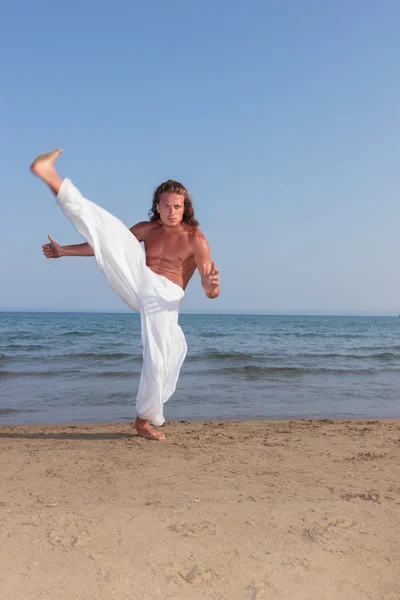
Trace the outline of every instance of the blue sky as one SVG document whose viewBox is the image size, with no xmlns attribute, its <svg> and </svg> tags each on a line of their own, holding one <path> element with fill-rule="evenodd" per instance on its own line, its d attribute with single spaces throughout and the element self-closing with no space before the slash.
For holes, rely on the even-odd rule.
<svg viewBox="0 0 400 600">
<path fill-rule="evenodd" d="M 121 218 L 129 226 L 146 218 L 154 187 L 169 177 L 182 181 L 191 191 L 200 225 L 210 242 L 212 255 L 220 269 L 222 289 L 219 300 L 206 299 L 196 276 L 188 288 L 184 310 L 286 312 L 399 314 L 400 310 L 399 240 L 400 126 L 400 3 L 393 1 L 227 1 L 75 2 L 62 3 L 22 1 L 4 4 L 0 26 L 1 76 L 0 115 L 0 156 L 3 168 L 0 183 L 0 310 L 126 310 L 89 257 L 45 260 L 40 249 L 50 232 L 60 244 L 80 243 L 80 237 L 59 210 L 48 190 L 27 171 L 36 154 L 61 146 L 65 151 L 59 162 L 60 175 L 71 177 L 84 194 Z"/>
</svg>

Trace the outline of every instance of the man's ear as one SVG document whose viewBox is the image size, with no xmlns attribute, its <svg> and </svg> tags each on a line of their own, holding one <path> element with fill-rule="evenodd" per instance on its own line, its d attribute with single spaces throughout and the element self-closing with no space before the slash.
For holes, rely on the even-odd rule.
<svg viewBox="0 0 400 600">
<path fill-rule="evenodd" d="M 159 207 L 159 203 L 156 203 L 156 209 L 159 214 L 160 212 Z"/>
</svg>

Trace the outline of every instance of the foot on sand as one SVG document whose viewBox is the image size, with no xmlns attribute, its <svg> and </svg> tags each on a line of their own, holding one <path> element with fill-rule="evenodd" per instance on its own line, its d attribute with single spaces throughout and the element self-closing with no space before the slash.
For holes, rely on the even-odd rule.
<svg viewBox="0 0 400 600">
<path fill-rule="evenodd" d="M 138 417 L 136 421 L 135 426 L 138 435 L 150 440 L 155 440 L 160 441 L 166 439 L 166 436 L 162 433 L 154 429 L 150 426 L 149 422 Z"/>
<path fill-rule="evenodd" d="M 43 154 L 39 155 L 33 162 L 30 167 L 31 171 L 40 178 L 45 179 L 51 174 L 55 172 L 54 164 L 59 155 L 64 151 L 61 149 L 57 149 L 57 150 Z"/>
</svg>

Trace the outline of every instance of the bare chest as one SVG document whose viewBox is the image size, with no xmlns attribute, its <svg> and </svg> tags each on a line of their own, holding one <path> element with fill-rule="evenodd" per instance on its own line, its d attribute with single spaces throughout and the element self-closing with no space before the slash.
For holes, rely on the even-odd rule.
<svg viewBox="0 0 400 600">
<path fill-rule="evenodd" d="M 148 261 L 161 260 L 178 264 L 184 263 L 193 258 L 193 252 L 188 239 L 188 235 L 166 235 L 162 232 L 157 231 L 157 232 L 150 235 L 144 240 L 145 250 Z"/>
</svg>

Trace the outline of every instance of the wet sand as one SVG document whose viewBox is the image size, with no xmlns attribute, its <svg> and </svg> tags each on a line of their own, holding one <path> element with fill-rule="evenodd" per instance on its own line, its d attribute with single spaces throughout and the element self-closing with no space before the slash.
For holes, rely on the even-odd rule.
<svg viewBox="0 0 400 600">
<path fill-rule="evenodd" d="M 162 428 L 168 437 L 165 442 L 151 442 L 136 436 L 131 423 L 66 426 L 4 426 L 0 428 L 1 474 L 0 501 L 1 530 L 0 598 L 6 600 L 111 600 L 208 599 L 231 600 L 353 600 L 369 599 L 399 600 L 400 592 L 400 421 L 261 421 L 189 423 L 168 423 Z"/>
</svg>

